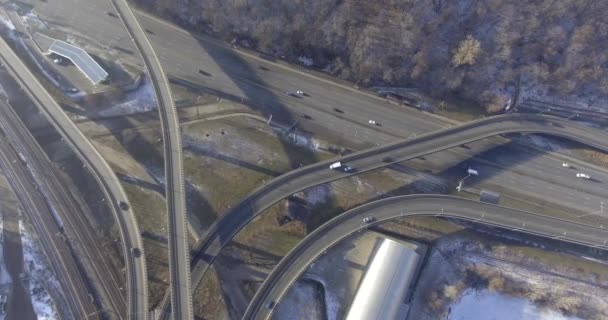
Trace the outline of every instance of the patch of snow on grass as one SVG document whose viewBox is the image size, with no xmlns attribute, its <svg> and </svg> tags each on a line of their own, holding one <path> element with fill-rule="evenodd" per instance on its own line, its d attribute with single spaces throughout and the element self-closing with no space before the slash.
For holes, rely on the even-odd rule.
<svg viewBox="0 0 608 320">
<path fill-rule="evenodd" d="M 6 265 L 4 259 L 4 255 L 2 243 L 4 242 L 0 242 L 0 285 L 6 285 L 4 284 L 12 283 L 12 279 L 8 273 L 6 267 Z M 0 215 L 0 239 L 4 239 L 3 228 L 3 221 L 1 213 Z M 4 316 L 0 315 L 0 319 L 4 318 L 2 317 Z M 0 292 L 4 293 L 4 290 L 0 291 Z"/>
<path fill-rule="evenodd" d="M 142 85 L 137 89 L 128 93 L 126 98 L 126 100 L 98 113 L 103 117 L 111 116 L 126 115 L 151 111 L 157 108 L 155 93 L 151 82 L 148 78 L 142 79 Z"/>
<path fill-rule="evenodd" d="M 40 257 L 34 246 L 34 240 L 25 228 L 23 223 L 19 220 L 19 227 L 22 243 L 24 262 L 24 274 L 30 275 L 29 284 L 29 291 L 32 301 L 33 308 L 38 320 L 51 320 L 59 318 L 56 307 L 53 300 L 43 286 L 39 279 L 45 279 L 45 281 L 57 282 L 50 270 L 40 263 Z"/>
<path fill-rule="evenodd" d="M 30 12 L 29 12 L 22 16 L 21 16 L 24 23 L 33 28 L 38 29 L 48 29 L 48 27 L 44 21 L 37 15 Z"/>
<path fill-rule="evenodd" d="M 4 26 L 10 30 L 15 30 L 15 27 L 11 20 L 3 14 L 0 14 L 0 23 L 4 25 Z"/>
<path fill-rule="evenodd" d="M 331 190 L 329 185 L 321 185 L 309 188 L 303 191 L 304 198 L 309 204 L 314 205 L 326 203 L 328 201 Z"/>
<path fill-rule="evenodd" d="M 583 320 L 577 317 L 567 317 L 556 311 L 548 309 L 542 309 L 525 299 L 512 297 L 488 291 L 477 291 L 471 290 L 466 293 L 450 307 L 450 311 L 446 320 L 483 320 L 487 319 L 500 320 L 509 320 L 513 319 L 528 320 Z"/>
</svg>

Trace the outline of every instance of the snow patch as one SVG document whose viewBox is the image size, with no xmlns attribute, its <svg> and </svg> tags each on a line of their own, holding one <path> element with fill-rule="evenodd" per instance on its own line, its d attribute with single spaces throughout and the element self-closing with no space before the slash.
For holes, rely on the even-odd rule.
<svg viewBox="0 0 608 320">
<path fill-rule="evenodd" d="M 319 185 L 321 186 L 312 187 L 307 189 L 302 192 L 304 198 L 309 204 L 313 205 L 322 204 L 328 201 L 329 196 L 330 192 L 330 188 L 329 185 Z"/>
<path fill-rule="evenodd" d="M 42 283 L 39 279 L 55 283 L 58 288 L 60 286 L 54 276 L 46 266 L 42 265 L 40 257 L 34 245 L 34 240 L 20 219 L 19 227 L 22 243 L 24 262 L 24 274 L 29 276 L 29 287 L 29 291 L 32 301 L 33 308 L 38 320 L 49 320 L 60 319 L 54 302 L 47 291 L 43 287 Z"/>
<path fill-rule="evenodd" d="M 46 23 L 37 15 L 33 13 L 29 12 L 22 16 L 21 16 L 24 23 L 32 28 L 37 29 L 48 29 L 48 27 Z"/>
<path fill-rule="evenodd" d="M 530 320 L 583 320 L 577 317 L 571 317 L 565 316 L 556 311 L 548 309 L 542 309 L 532 303 L 526 299 L 513 297 L 487 291 L 479 291 L 471 290 L 466 293 L 450 307 L 451 312 L 448 315 L 447 320 L 483 320 L 487 319 L 500 320 L 509 320 L 513 319 Z"/>
<path fill-rule="evenodd" d="M 551 151 L 561 151 L 559 150 L 567 151 L 567 150 L 564 146 L 557 142 L 550 139 L 545 138 L 541 136 L 533 134 L 531 134 L 527 136 L 529 141 L 534 145 L 535 145 L 540 148 Z"/>
<path fill-rule="evenodd" d="M 304 65 L 309 67 L 313 65 L 314 64 L 314 60 L 312 58 L 305 56 L 299 56 L 297 59 L 298 61 Z"/>
<path fill-rule="evenodd" d="M 102 116 L 106 117 L 139 113 L 152 111 L 157 108 L 155 93 L 151 82 L 147 78 L 142 81 L 142 85 L 138 89 L 128 93 L 126 100 L 98 113 Z"/>
<path fill-rule="evenodd" d="M 3 14 L 0 14 L 0 23 L 10 30 L 15 30 L 15 27 L 11 20 Z"/>
</svg>

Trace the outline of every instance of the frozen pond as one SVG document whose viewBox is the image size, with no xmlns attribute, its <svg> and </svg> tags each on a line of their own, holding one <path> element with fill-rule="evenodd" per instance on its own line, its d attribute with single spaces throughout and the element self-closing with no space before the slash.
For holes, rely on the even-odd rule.
<svg viewBox="0 0 608 320">
<path fill-rule="evenodd" d="M 529 320 L 583 320 L 577 317 L 572 317 L 564 316 L 558 311 L 547 309 L 541 309 L 527 299 L 508 296 L 483 290 L 485 291 L 468 291 L 457 301 L 451 306 L 451 311 L 446 320 L 485 320 L 489 319 L 496 320 L 510 320 L 514 319 Z"/>
</svg>

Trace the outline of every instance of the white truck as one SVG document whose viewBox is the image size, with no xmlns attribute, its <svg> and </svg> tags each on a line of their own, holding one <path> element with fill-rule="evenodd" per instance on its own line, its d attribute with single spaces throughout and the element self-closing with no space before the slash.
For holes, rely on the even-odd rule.
<svg viewBox="0 0 608 320">
<path fill-rule="evenodd" d="M 342 167 L 342 165 L 340 161 L 336 162 L 335 162 L 330 165 L 329 168 L 330 169 L 332 170 L 337 169 Z"/>
</svg>

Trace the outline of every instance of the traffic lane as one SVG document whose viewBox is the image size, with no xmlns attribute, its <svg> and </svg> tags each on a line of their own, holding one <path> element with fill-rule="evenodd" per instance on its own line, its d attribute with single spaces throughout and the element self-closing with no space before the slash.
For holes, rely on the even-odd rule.
<svg viewBox="0 0 608 320">
<path fill-rule="evenodd" d="M 198 283 L 209 265 L 222 247 L 252 219 L 263 210 L 282 199 L 294 193 L 312 186 L 328 182 L 354 174 L 378 168 L 392 163 L 414 158 L 468 142 L 476 141 L 494 135 L 511 132 L 542 132 L 559 136 L 567 133 L 569 137 L 595 147 L 607 149 L 603 134 L 585 127 L 575 126 L 566 120 L 553 117 L 540 117 L 532 115 L 513 114 L 493 117 L 426 135 L 410 140 L 403 141 L 371 150 L 347 156 L 342 158 L 344 164 L 356 168 L 351 172 L 347 173 L 337 170 L 329 170 L 328 166 L 331 161 L 322 162 L 296 170 L 274 179 L 251 193 L 210 227 L 206 236 L 199 243 L 195 249 L 196 255 L 193 261 L 203 257 L 205 261 L 197 261 L 194 283 Z M 392 161 L 385 161 L 386 157 L 390 157 Z"/>
<path fill-rule="evenodd" d="M 470 167 L 478 170 L 481 180 L 500 184 L 501 182 L 495 177 L 497 173 L 507 170 L 515 174 L 519 174 L 532 179 L 528 185 L 541 185 L 545 183 L 554 184 L 577 189 L 575 191 L 608 198 L 608 192 L 603 181 L 608 181 L 608 174 L 604 171 L 597 170 L 597 167 L 584 164 L 576 164 L 576 170 L 562 167 L 563 160 L 557 158 L 550 152 L 545 153 L 523 150 L 512 143 L 508 143 L 501 145 L 496 145 L 494 139 L 488 139 L 467 144 L 465 148 L 459 147 L 425 156 L 425 162 L 432 170 L 440 172 L 458 166 L 463 168 L 462 178 L 466 176 L 465 168 Z M 575 177 L 578 170 L 592 175 L 593 179 L 587 180 Z"/>
<path fill-rule="evenodd" d="M 283 258 L 264 282 L 247 311 L 245 317 L 260 319 L 268 318 L 272 312 L 273 308 L 267 308 L 271 303 L 278 304 L 297 279 L 308 269 L 308 266 L 335 244 L 349 236 L 366 229 L 371 225 L 406 216 L 425 215 L 432 215 L 459 218 L 474 221 L 490 221 L 491 225 L 504 227 L 517 230 L 525 228 L 535 234 L 547 236 L 553 238 L 564 238 L 569 241 L 591 245 L 606 246 L 605 240 L 608 235 L 608 230 L 569 222 L 523 211 L 496 206 L 448 196 L 414 196 L 397 197 L 376 201 L 351 210 L 344 213 L 315 230 L 294 248 L 288 255 Z M 373 223 L 367 224 L 362 221 L 366 217 L 374 217 Z"/>
<path fill-rule="evenodd" d="M 420 133 L 422 129 L 406 125 L 402 120 L 404 114 L 396 115 L 389 112 L 394 108 L 388 108 L 380 112 L 372 106 L 361 105 L 362 99 L 350 92 L 340 95 L 336 91 L 345 90 L 337 87 L 328 95 L 322 94 L 328 91 L 326 87 L 311 88 L 309 84 L 315 82 L 308 79 L 295 79 L 302 76 L 298 74 L 288 74 L 274 67 L 273 71 L 263 71 L 266 75 L 264 79 L 266 90 L 277 95 L 278 101 L 284 101 L 284 105 L 294 113 L 305 114 L 311 117 L 314 121 L 302 121 L 300 125 L 305 130 L 313 132 L 321 127 L 329 128 L 337 135 L 344 135 L 382 144 L 393 141 L 395 137 L 369 127 L 367 121 L 372 118 L 382 124 L 382 129 L 403 137 L 416 133 Z M 311 94 L 311 96 L 300 99 L 284 95 L 281 89 L 275 89 L 271 81 L 273 78 L 277 78 L 277 82 L 288 88 L 301 89 Z M 149 18 L 143 17 L 144 23 L 149 23 L 148 27 L 154 29 L 157 35 L 176 33 L 174 34 L 182 34 Z M 205 79 L 209 77 L 192 77 L 190 73 L 181 75 L 194 82 L 198 81 L 207 85 L 213 85 L 213 81 Z M 191 47 L 186 47 L 192 50 L 183 50 L 182 52 L 196 52 L 200 47 L 196 40 L 190 41 Z M 335 104 L 342 110 L 357 110 L 355 111 L 347 111 L 348 114 L 342 114 L 338 117 L 333 109 Z M 182 39 L 178 39 L 174 44 L 186 43 L 193 38 L 183 34 Z M 422 121 L 424 130 L 435 129 L 432 125 Z M 244 58 L 239 64 L 247 63 L 251 66 L 255 63 Z M 552 172 L 553 175 L 562 175 L 566 178 L 567 172 Z M 214 46 L 218 47 L 210 50 L 229 50 L 212 44 L 210 48 Z M 166 66 L 170 68 L 172 59 L 168 59 Z M 539 169 L 539 165 L 534 168 L 529 168 L 529 172 Z M 237 75 L 246 75 L 237 71 L 230 71 Z M 323 106 L 324 112 L 314 106 Z M 550 157 L 546 157 L 535 161 L 544 161 Z M 225 75 L 219 70 L 212 70 L 220 74 Z M 348 99 L 357 99 L 350 104 Z M 186 61 L 194 61 L 183 56 Z M 215 65 L 213 61 L 209 61 L 209 65 Z M 158 47 L 162 47 L 162 43 L 157 43 Z M 509 168 L 509 164 L 505 163 L 505 168 Z M 236 84 L 243 81 L 236 79 Z M 339 127 L 340 133 L 334 129 Z M 306 106 L 308 111 L 302 111 Z M 234 94 L 243 94 L 241 91 Z M 374 101 L 375 105 L 380 101 Z"/>
<path fill-rule="evenodd" d="M 128 284 L 129 297 L 134 299 L 128 303 L 129 308 L 133 306 L 142 310 L 147 310 L 147 280 L 144 253 L 136 221 L 132 209 L 122 210 L 117 206 L 119 201 L 129 202 L 122 186 L 105 160 L 65 113 L 37 79 L 12 50 L 4 40 L 0 39 L 1 54 L 5 67 L 9 72 L 22 86 L 39 109 L 44 112 L 49 121 L 65 139 L 78 156 L 90 166 L 96 179 L 101 186 L 105 196 L 112 200 L 112 213 L 118 223 L 125 259 L 127 278 L 129 279 Z M 142 253 L 140 257 L 135 260 L 130 249 L 137 246 Z M 137 311 L 137 314 L 143 314 L 145 311 Z M 133 277 L 133 272 L 139 273 Z"/>
<path fill-rule="evenodd" d="M 415 116 L 417 121 L 411 121 L 409 132 L 426 132 L 441 128 L 442 122 L 410 109 L 396 106 L 362 94 L 357 94 L 338 86 L 332 86 L 295 72 L 291 72 L 241 55 L 222 45 L 217 44 L 215 40 L 202 36 L 200 41 L 191 35 L 181 32 L 146 15 L 138 15 L 138 18 L 145 27 L 155 33 L 150 37 L 167 73 L 204 86 L 224 91 L 237 96 L 246 96 L 246 92 L 240 88 L 247 86 L 252 82 L 256 84 L 263 82 L 266 91 L 271 92 L 285 105 L 297 98 L 285 96 L 285 92 L 301 89 L 310 95 L 300 99 L 310 104 L 330 110 L 336 107 L 349 110 L 349 115 L 362 122 L 382 116 L 377 122 L 389 124 L 393 122 L 397 128 L 395 118 L 402 119 Z M 212 75 L 206 76 L 198 73 L 199 68 Z M 269 71 L 261 70 L 258 65 L 268 66 Z M 402 120 L 397 125 L 403 126 Z"/>
<path fill-rule="evenodd" d="M 135 51 L 135 47 L 131 42 L 130 38 L 120 22 L 116 17 L 109 16 L 104 12 L 114 12 L 114 11 L 109 1 L 96 1 L 62 0 L 45 1 L 35 0 L 24 0 L 20 2 L 26 3 L 34 8 L 34 13 L 39 14 L 45 22 L 71 29 L 76 33 L 99 41 L 97 42 L 109 46 L 117 46 L 128 50 Z"/>
<path fill-rule="evenodd" d="M 509 145 L 496 148 L 486 140 L 468 144 L 471 149 L 467 151 L 459 147 L 425 156 L 424 164 L 416 162 L 417 166 L 424 165 L 440 174 L 447 170 L 462 170 L 462 175 L 456 179 L 466 178 L 466 168 L 471 167 L 479 172 L 479 177 L 472 177 L 465 181 L 465 186 L 474 183 L 483 186 L 491 186 L 491 184 L 521 192 L 526 192 L 528 196 L 546 199 L 552 199 L 570 209 L 586 212 L 599 210 L 600 203 L 608 197 L 608 189 L 598 180 L 593 181 L 577 178 L 574 171 L 561 166 L 561 161 L 546 155 L 527 152 L 527 155 L 522 155 L 516 150 L 511 150 Z M 602 179 L 606 176 L 604 172 L 598 172 L 585 166 L 579 166 L 580 169 Z M 470 152 L 478 153 L 475 158 L 470 159 Z M 499 159 L 504 153 L 505 148 L 508 155 L 504 155 L 507 159 Z"/>
<path fill-rule="evenodd" d="M 296 73 L 289 73 L 277 68 L 271 72 L 263 72 L 268 80 L 276 76 L 279 84 L 290 83 L 297 78 L 297 84 L 290 84 L 289 87 L 299 87 L 312 94 L 301 102 L 292 97 L 282 97 L 281 91 L 277 89 L 274 93 L 284 105 L 289 106 L 293 105 L 292 112 L 303 114 L 312 114 L 313 121 L 302 122 L 302 129 L 314 132 L 324 127 L 333 129 L 332 133 L 336 135 L 354 136 L 361 140 L 374 141 L 378 144 L 386 143 L 395 140 L 392 136 L 365 127 L 368 120 L 372 117 L 384 126 L 383 130 L 389 130 L 403 137 L 426 130 L 435 129 L 436 123 L 423 121 L 423 129 L 415 128 L 404 123 L 401 119 L 404 115 L 390 115 L 386 121 L 382 116 L 388 112 L 377 112 L 377 106 L 380 100 L 374 99 L 373 106 L 365 106 L 358 108 L 359 104 L 368 97 L 364 95 L 355 95 L 350 92 L 335 95 L 333 91 L 346 90 L 336 87 L 327 96 L 323 93 L 328 91 L 326 86 L 309 86 L 318 83 Z M 197 57 L 202 57 L 201 63 L 210 69 L 213 75 L 213 81 L 204 82 L 205 77 L 193 76 L 195 68 L 184 68 L 189 70 L 181 75 L 192 80 L 201 80 L 206 85 L 223 84 L 218 89 L 239 95 L 243 95 L 239 88 L 222 70 L 200 45 L 198 40 L 144 15 L 139 15 L 139 18 L 149 30 L 153 30 L 153 34 L 149 35 L 156 47 L 165 58 L 166 66 L 170 71 L 173 64 L 181 64 L 190 62 L 199 63 Z M 210 41 L 206 41 L 206 48 L 223 52 L 229 50 Z M 235 75 L 246 75 L 237 71 L 243 69 L 230 67 L 235 62 L 231 61 L 221 61 Z M 338 105 L 340 110 L 350 110 L 340 117 L 332 116 L 333 109 L 332 105 Z M 313 105 L 325 106 L 326 113 L 309 108 Z M 67 20 L 75 24 L 80 21 L 77 16 Z M 246 62 L 251 65 L 257 63 L 244 58 L 239 64 Z M 61 14 L 45 8 L 51 14 Z M 251 84 L 240 84 L 241 87 L 252 86 Z M 176 47 L 184 48 L 184 50 L 172 50 Z M 418 119 L 424 114 L 417 113 Z M 311 110 L 302 112 L 307 107 Z M 395 107 L 390 105 L 388 111 Z M 178 58 L 179 53 L 184 56 Z M 310 125 L 315 121 L 315 126 Z"/>
</svg>

